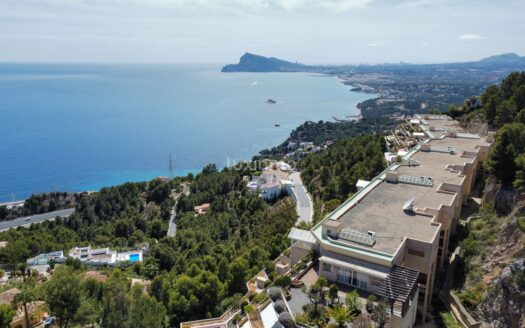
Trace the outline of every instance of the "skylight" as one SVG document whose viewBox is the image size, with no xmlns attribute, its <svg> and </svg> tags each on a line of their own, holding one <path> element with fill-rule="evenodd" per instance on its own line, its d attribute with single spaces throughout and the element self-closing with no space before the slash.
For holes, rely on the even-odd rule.
<svg viewBox="0 0 525 328">
<path fill-rule="evenodd" d="M 359 232 L 350 228 L 345 228 L 339 232 L 338 237 L 345 240 L 357 243 L 368 246 L 373 246 L 375 242 L 375 238 L 372 234 Z"/>
<path fill-rule="evenodd" d="M 455 149 L 453 147 L 443 146 L 431 146 L 430 149 L 430 151 L 434 152 L 447 153 L 453 154 L 455 153 Z"/>
<path fill-rule="evenodd" d="M 419 177 L 413 176 L 404 175 L 400 175 L 398 178 L 398 182 L 409 184 L 427 186 L 433 186 L 433 181 L 431 177 L 427 177 L 423 176 Z"/>
</svg>

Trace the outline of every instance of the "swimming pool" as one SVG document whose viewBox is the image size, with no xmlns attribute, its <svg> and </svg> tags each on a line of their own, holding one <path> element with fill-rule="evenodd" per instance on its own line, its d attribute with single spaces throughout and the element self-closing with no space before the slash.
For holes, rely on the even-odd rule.
<svg viewBox="0 0 525 328">
<path fill-rule="evenodd" d="M 140 261 L 140 257 L 139 254 L 130 254 L 129 259 L 130 262 L 135 262 Z"/>
</svg>

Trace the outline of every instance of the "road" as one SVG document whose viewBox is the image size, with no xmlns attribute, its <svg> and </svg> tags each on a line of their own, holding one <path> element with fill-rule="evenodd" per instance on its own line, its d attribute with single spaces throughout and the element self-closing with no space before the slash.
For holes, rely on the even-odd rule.
<svg viewBox="0 0 525 328">
<path fill-rule="evenodd" d="M 169 237 L 174 237 L 176 233 L 177 228 L 176 221 L 176 209 L 178 202 L 177 200 L 173 208 L 172 209 L 172 214 L 170 218 L 169 225 L 167 233 L 168 238 Z"/>
<path fill-rule="evenodd" d="M 176 210 L 178 202 L 178 199 L 183 192 L 187 197 L 190 193 L 189 186 L 184 184 L 182 193 L 177 195 L 175 198 L 176 200 L 174 207 L 172 209 L 172 214 L 170 218 L 167 234 L 168 237 L 175 237 L 177 229 L 176 218 Z"/>
<path fill-rule="evenodd" d="M 313 215 L 313 202 L 304 185 L 302 181 L 300 176 L 300 172 L 293 172 L 290 177 L 292 184 L 292 190 L 294 194 L 296 201 L 296 210 L 298 214 L 298 218 L 297 223 L 304 222 L 308 223 L 312 223 Z"/>
<path fill-rule="evenodd" d="M 47 213 L 23 217 L 8 221 L 0 222 L 0 231 L 3 231 L 22 226 L 27 227 L 34 223 L 38 223 L 49 220 L 53 220 L 57 217 L 68 217 L 75 212 L 75 208 L 70 208 L 72 209 L 67 209 L 50 212 Z"/>
</svg>

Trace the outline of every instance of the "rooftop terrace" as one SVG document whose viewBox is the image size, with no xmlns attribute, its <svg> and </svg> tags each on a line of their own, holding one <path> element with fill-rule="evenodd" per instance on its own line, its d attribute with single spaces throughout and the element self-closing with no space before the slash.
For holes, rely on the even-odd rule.
<svg viewBox="0 0 525 328">
<path fill-rule="evenodd" d="M 348 247 L 358 251 L 388 259 L 393 257 L 406 238 L 432 243 L 439 234 L 440 227 L 433 216 L 427 213 L 425 209 L 439 210 L 442 205 L 455 205 L 457 194 L 442 189 L 442 184 L 462 185 L 465 179 L 459 169 L 467 163 L 474 163 L 474 158 L 479 146 L 490 146 L 485 138 L 474 135 L 450 134 L 450 131 L 463 132 L 456 122 L 446 116 L 432 116 L 425 118 L 421 115 L 423 125 L 442 132 L 434 139 L 428 139 L 404 156 L 403 161 L 392 165 L 322 221 L 312 229 L 315 236 L 323 242 L 339 247 Z M 345 237 L 359 235 L 359 240 Z M 323 234 L 323 226 L 331 233 Z M 369 234 L 371 238 L 365 238 L 364 234 Z M 449 129 L 449 136 L 445 135 Z"/>
<path fill-rule="evenodd" d="M 354 230 L 366 233 L 370 231 L 375 233 L 375 243 L 370 246 L 360 243 L 360 247 L 369 247 L 381 252 L 394 255 L 405 237 L 431 242 L 439 229 L 439 225 L 431 225 L 432 216 L 421 215 L 414 212 L 403 210 L 403 206 L 409 198 L 419 195 L 423 195 L 431 189 L 427 187 L 396 183 L 381 182 L 377 187 L 372 190 L 356 205 L 351 209 L 345 213 L 337 220 L 341 222 L 341 229 L 350 227 Z"/>
</svg>

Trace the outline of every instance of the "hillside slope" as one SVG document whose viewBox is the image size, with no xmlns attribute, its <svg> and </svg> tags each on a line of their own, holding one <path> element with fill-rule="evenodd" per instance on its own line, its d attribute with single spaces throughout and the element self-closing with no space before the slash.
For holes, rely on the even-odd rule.
<svg viewBox="0 0 525 328">
<path fill-rule="evenodd" d="M 512 73 L 498 86 L 491 86 L 479 97 L 480 101 L 468 100 L 463 107 L 454 113 L 461 113 L 466 124 L 475 120 L 483 119 L 496 130 L 494 143 L 485 168 L 485 186 L 483 192 L 483 203 L 478 212 L 463 223 L 463 230 L 459 234 L 462 262 L 462 270 L 456 270 L 455 280 L 458 296 L 470 313 L 488 327 L 506 327 L 519 328 L 525 326 L 525 134 L 525 73 Z"/>
</svg>

